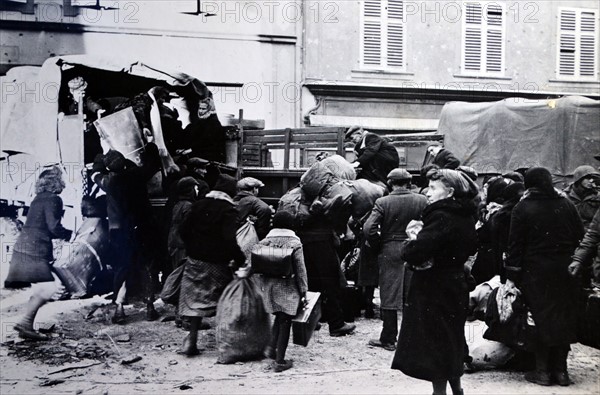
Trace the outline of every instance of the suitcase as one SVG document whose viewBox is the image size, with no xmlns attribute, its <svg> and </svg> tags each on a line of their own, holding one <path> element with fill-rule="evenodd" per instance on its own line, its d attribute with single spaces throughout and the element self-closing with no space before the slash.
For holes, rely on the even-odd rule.
<svg viewBox="0 0 600 395">
<path fill-rule="evenodd" d="M 307 307 L 298 313 L 292 320 L 293 338 L 293 343 L 299 345 L 306 347 L 318 324 L 321 316 L 321 309 L 320 292 L 312 292 L 308 291 L 306 295 L 308 303 Z"/>
<path fill-rule="evenodd" d="M 53 265 L 53 269 L 64 285 L 74 298 L 85 296 L 88 293 L 90 284 L 96 275 L 105 268 L 101 261 L 105 260 L 108 253 L 109 244 L 107 220 L 100 218 L 87 218 L 78 230 L 75 239 L 72 243 L 65 243 L 62 247 L 61 251 Z"/>
<path fill-rule="evenodd" d="M 578 330 L 578 341 L 582 344 L 598 349 L 600 349 L 600 292 L 596 292 L 591 290 L 587 290 L 583 292 L 579 313 Z"/>
</svg>

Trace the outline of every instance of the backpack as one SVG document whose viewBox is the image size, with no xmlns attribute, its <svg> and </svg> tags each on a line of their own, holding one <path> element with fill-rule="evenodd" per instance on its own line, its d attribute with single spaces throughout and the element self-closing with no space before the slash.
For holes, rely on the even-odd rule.
<svg viewBox="0 0 600 395">
<path fill-rule="evenodd" d="M 294 249 L 290 248 L 278 247 L 262 245 L 258 244 L 252 249 L 251 256 L 251 265 L 254 272 L 268 277 L 279 278 L 290 278 L 294 276 L 293 267 L 293 255 Z"/>
</svg>

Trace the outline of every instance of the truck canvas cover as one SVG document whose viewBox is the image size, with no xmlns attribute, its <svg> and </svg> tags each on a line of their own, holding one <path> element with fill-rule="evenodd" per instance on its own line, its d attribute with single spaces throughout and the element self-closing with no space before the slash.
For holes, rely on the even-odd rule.
<svg viewBox="0 0 600 395">
<path fill-rule="evenodd" d="M 596 165 L 595 155 L 600 154 L 600 101 L 578 96 L 570 96 L 557 99 L 541 100 L 531 100 L 519 98 L 510 98 L 495 102 L 472 103 L 462 102 L 449 102 L 443 107 L 438 132 L 445 135 L 445 147 L 456 155 L 464 165 L 472 167 L 480 173 L 503 173 L 521 168 L 540 166 L 546 167 L 559 179 L 572 175 L 575 168 L 583 164 Z"/>
</svg>

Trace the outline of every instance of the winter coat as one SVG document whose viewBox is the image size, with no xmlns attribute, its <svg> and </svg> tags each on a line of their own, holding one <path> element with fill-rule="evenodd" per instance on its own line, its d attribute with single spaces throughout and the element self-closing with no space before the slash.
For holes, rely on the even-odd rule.
<svg viewBox="0 0 600 395">
<path fill-rule="evenodd" d="M 406 243 L 400 258 L 416 264 L 432 259 L 434 264 L 430 269 L 412 272 L 397 348 L 392 365 L 392 369 L 398 369 L 409 376 L 429 381 L 444 380 L 461 376 L 463 372 L 463 361 L 465 341 L 464 328 L 467 316 L 469 300 L 469 292 L 464 269 L 464 265 L 468 257 L 475 252 L 477 244 L 473 214 L 473 207 L 452 199 L 445 199 L 433 203 L 425 208 L 422 215 L 423 227 L 416 239 Z"/>
<path fill-rule="evenodd" d="M 387 180 L 387 175 L 390 171 L 399 166 L 399 158 L 398 153 L 394 146 L 386 139 L 372 133 L 366 133 L 362 140 L 356 144 L 355 149 L 357 156 L 356 161 L 360 163 L 361 170 L 359 174 L 359 178 L 364 178 L 374 182 L 380 181 L 385 184 Z"/>
<path fill-rule="evenodd" d="M 584 232 L 582 223 L 575 207 L 568 199 L 554 193 L 548 194 L 529 188 L 523 198 L 512 210 L 508 254 L 505 264 L 507 277 L 515 282 L 522 292 L 526 304 L 530 309 L 538 331 L 539 339 L 544 346 L 556 346 L 576 342 L 576 284 L 570 277 L 567 269 L 571 261 L 571 257 Z"/>
<path fill-rule="evenodd" d="M 36 195 L 30 206 L 25 224 L 14 245 L 9 274 L 5 282 L 35 282 L 54 281 L 49 264 L 53 259 L 53 250 L 52 239 L 69 240 L 73 232 L 64 228 L 60 222 L 63 215 L 63 203 L 61 198 L 56 194 L 49 192 L 41 192 Z"/>
<path fill-rule="evenodd" d="M 226 146 L 226 134 L 225 129 L 221 124 L 216 114 L 212 114 L 206 119 L 196 119 L 184 129 L 185 140 L 192 150 L 192 156 L 202 158 L 211 161 L 222 162 L 226 162 L 225 144 Z"/>
<path fill-rule="evenodd" d="M 589 266 L 592 265 L 594 278 L 597 282 L 600 282 L 600 210 L 598 210 L 594 216 L 589 227 L 580 244 L 575 251 L 572 260 L 580 263 L 585 266 Z"/>
<path fill-rule="evenodd" d="M 245 191 L 241 191 L 233 198 L 236 203 L 237 201 L 238 219 L 237 223 L 239 228 L 244 224 L 249 216 L 253 216 L 257 218 L 254 225 L 260 241 L 266 236 L 269 231 L 272 212 L 270 207 L 260 199 L 249 192 Z"/>
<path fill-rule="evenodd" d="M 263 293 L 262 295 L 265 309 L 268 313 L 273 313 L 282 312 L 293 317 L 297 313 L 301 297 L 308 289 L 306 268 L 304 262 L 303 248 L 300 240 L 293 231 L 285 229 L 273 229 L 259 244 L 261 245 L 282 248 L 291 248 L 294 250 L 293 255 L 293 267 L 294 277 L 290 278 L 275 278 L 264 276 L 258 276 L 258 282 Z"/>
<path fill-rule="evenodd" d="M 586 230 L 588 229 L 593 218 L 596 213 L 600 207 L 600 193 L 596 193 L 589 195 L 582 199 L 574 190 L 572 185 L 566 189 L 565 192 L 570 201 L 574 204 L 579 214 L 582 221 L 583 225 Z"/>
<path fill-rule="evenodd" d="M 427 205 L 427 197 L 411 192 L 404 187 L 391 192 L 388 196 L 377 199 L 373 209 L 363 228 L 365 235 L 371 246 L 379 246 L 378 253 L 379 280 L 381 304 L 382 309 L 401 309 L 403 303 L 402 298 L 404 290 L 404 262 L 399 258 L 404 242 L 408 238 L 405 232 L 407 226 L 410 221 L 419 219 L 423 210 Z"/>
<path fill-rule="evenodd" d="M 460 165 L 460 161 L 455 157 L 453 153 L 445 149 L 441 149 L 438 153 L 433 159 L 432 164 L 436 165 L 443 169 L 443 168 L 450 169 L 457 169 Z"/>
<path fill-rule="evenodd" d="M 209 197 L 210 195 L 192 204 L 190 212 L 184 219 L 179 229 L 181 237 L 184 243 L 188 256 L 194 259 L 212 263 L 228 264 L 233 259 L 238 266 L 243 266 L 246 259 L 239 246 L 236 239 L 237 223 L 237 211 L 233 201 L 219 198 Z"/>
</svg>

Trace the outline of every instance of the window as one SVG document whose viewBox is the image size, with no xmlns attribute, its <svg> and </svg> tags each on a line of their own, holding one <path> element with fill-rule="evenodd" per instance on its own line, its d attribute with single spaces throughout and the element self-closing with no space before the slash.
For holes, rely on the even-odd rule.
<svg viewBox="0 0 600 395">
<path fill-rule="evenodd" d="M 464 74 L 469 74 L 491 76 L 500 76 L 504 74 L 504 44 L 505 28 L 504 5 L 492 2 L 465 2 L 463 9 L 462 69 Z"/>
<path fill-rule="evenodd" d="M 361 42 L 361 67 L 367 69 L 389 69 L 395 71 L 403 71 L 405 66 L 404 41 L 405 32 L 403 19 L 404 15 L 404 5 L 402 0 L 363 0 L 362 5 Z"/>
<path fill-rule="evenodd" d="M 597 10 L 559 8 L 558 33 L 557 78 L 590 79 L 596 79 L 597 55 L 597 43 L 596 39 L 597 33 Z"/>
</svg>

